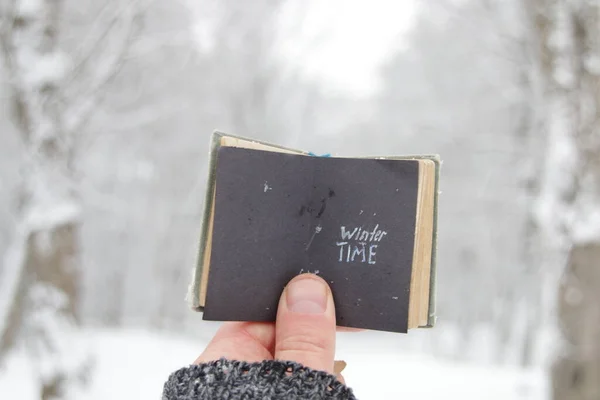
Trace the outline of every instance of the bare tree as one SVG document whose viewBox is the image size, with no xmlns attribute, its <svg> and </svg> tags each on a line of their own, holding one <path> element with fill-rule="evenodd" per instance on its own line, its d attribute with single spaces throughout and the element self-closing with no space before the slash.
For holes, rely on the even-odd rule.
<svg viewBox="0 0 600 400">
<path fill-rule="evenodd" d="M 235 132 L 241 132 L 286 144 L 299 141 L 297 131 L 291 132 L 289 121 L 291 117 L 296 121 L 293 125 L 299 125 L 309 119 L 303 112 L 310 113 L 311 104 L 319 98 L 319 94 L 299 76 L 291 74 L 282 67 L 278 52 L 279 14 L 289 2 L 285 0 L 262 0 L 250 2 L 242 2 L 234 0 L 216 1 L 214 20 L 215 24 L 211 57 L 211 90 L 219 100 L 218 120 L 221 125 L 220 129 Z M 297 21 L 302 21 L 305 6 L 299 6 Z M 293 110 L 287 109 L 285 103 L 292 104 Z M 285 131 L 289 136 L 283 137 Z"/>
<path fill-rule="evenodd" d="M 562 270 L 557 301 L 559 326 L 564 342 L 552 369 L 553 395 L 555 399 L 575 399 L 588 400 L 600 398 L 600 294 L 600 3 L 589 0 L 537 0 L 525 3 L 529 8 L 532 25 L 535 29 L 534 43 L 537 72 L 541 78 L 544 120 L 540 133 L 546 137 L 544 168 L 540 183 L 539 199 L 536 205 L 547 256 L 546 266 Z"/>
<path fill-rule="evenodd" d="M 532 155 L 520 143 L 529 140 L 530 114 L 522 109 L 527 102 L 524 60 L 522 21 L 517 19 L 520 15 L 520 4 L 516 1 L 457 1 L 436 0 L 423 7 L 408 38 L 409 47 L 390 60 L 384 71 L 379 113 L 380 128 L 359 138 L 358 145 L 366 148 L 373 141 L 384 152 L 439 152 L 444 158 L 442 187 L 445 211 L 440 213 L 440 227 L 445 226 L 445 239 L 439 242 L 439 258 L 445 264 L 438 271 L 438 278 L 447 284 L 439 286 L 439 317 L 456 325 L 461 343 L 456 350 L 457 357 L 463 357 L 472 346 L 474 327 L 491 327 L 498 363 L 515 361 L 514 343 L 523 344 L 522 361 L 527 364 L 533 358 L 532 349 L 539 325 L 534 322 L 539 312 L 540 281 L 538 271 L 529 261 L 529 245 L 523 246 L 525 208 L 518 182 L 522 175 L 519 166 Z M 524 321 L 533 321 L 527 328 Z"/>
<path fill-rule="evenodd" d="M 65 354 L 80 319 L 79 307 L 81 259 L 80 254 L 81 201 L 78 178 L 74 168 L 78 150 L 78 139 L 87 121 L 102 98 L 102 91 L 118 71 L 135 30 L 139 6 L 132 3 L 107 2 L 88 37 L 94 39 L 87 43 L 83 41 L 76 51 L 71 51 L 60 36 L 67 23 L 65 0 L 4 0 L 0 5 L 0 51 L 10 88 L 13 124 L 20 136 L 25 158 L 14 211 L 17 222 L 16 232 L 2 262 L 0 281 L 0 357 L 19 344 L 26 344 L 40 379 L 40 399 L 60 398 L 72 376 Z"/>
</svg>

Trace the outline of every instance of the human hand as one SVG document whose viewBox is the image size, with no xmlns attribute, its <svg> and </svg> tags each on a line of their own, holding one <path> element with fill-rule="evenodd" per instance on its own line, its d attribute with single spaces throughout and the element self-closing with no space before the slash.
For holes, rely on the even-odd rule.
<svg viewBox="0 0 600 400">
<path fill-rule="evenodd" d="M 296 362 L 310 368 L 338 375 L 338 380 L 345 382 L 334 368 L 334 361 L 336 334 L 336 321 L 334 303 L 330 288 L 323 279 L 313 274 L 302 274 L 292 279 L 285 288 L 280 298 L 277 314 L 276 323 L 242 322 L 225 322 L 203 352 L 194 363 L 198 364 L 217 360 L 221 358 L 251 362 L 276 359 Z"/>
</svg>

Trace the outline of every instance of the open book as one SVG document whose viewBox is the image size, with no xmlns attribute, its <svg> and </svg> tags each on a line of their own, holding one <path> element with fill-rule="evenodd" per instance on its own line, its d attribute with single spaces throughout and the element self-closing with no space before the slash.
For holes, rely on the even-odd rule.
<svg viewBox="0 0 600 400">
<path fill-rule="evenodd" d="M 369 158 L 323 157 L 254 140 L 215 132 L 212 138 L 209 173 L 199 255 L 188 297 L 193 310 L 203 311 L 203 320 L 274 321 L 279 297 L 287 282 L 296 275 L 305 272 L 317 273 L 328 282 L 334 295 L 338 326 L 397 332 L 420 327 L 433 327 L 435 320 L 435 269 L 439 159 L 437 155 Z"/>
</svg>

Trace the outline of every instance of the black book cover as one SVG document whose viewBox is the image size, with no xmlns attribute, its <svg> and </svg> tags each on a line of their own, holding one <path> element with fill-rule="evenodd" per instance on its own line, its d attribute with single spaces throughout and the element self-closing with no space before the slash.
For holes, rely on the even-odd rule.
<svg viewBox="0 0 600 400">
<path fill-rule="evenodd" d="M 217 154 L 215 208 L 207 292 L 203 318 L 207 320 L 274 321 L 279 297 L 284 287 L 291 278 L 303 272 L 317 273 L 330 284 L 335 300 L 338 325 L 395 332 L 407 332 L 409 293 L 413 254 L 418 185 L 418 160 L 360 159 L 316 157 L 228 147 L 220 147 Z"/>
</svg>

